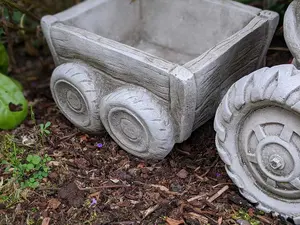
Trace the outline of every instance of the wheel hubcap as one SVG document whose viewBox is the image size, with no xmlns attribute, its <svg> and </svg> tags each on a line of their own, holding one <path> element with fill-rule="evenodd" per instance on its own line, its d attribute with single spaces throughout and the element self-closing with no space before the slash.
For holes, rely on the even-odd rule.
<svg viewBox="0 0 300 225">
<path fill-rule="evenodd" d="M 78 93 L 74 93 L 72 90 L 68 90 L 67 93 L 67 102 L 69 106 L 69 107 L 74 108 L 72 109 L 79 112 L 81 111 L 83 107 L 82 105 L 82 101 L 80 100 L 80 96 L 78 96 Z"/>
<path fill-rule="evenodd" d="M 139 117 L 132 112 L 125 108 L 120 107 L 116 107 L 111 109 L 108 115 L 109 126 L 116 140 L 116 142 L 126 150 L 130 152 L 140 152 L 138 153 L 146 152 L 148 148 L 148 141 L 149 139 L 147 129 Z"/>
<path fill-rule="evenodd" d="M 58 105 L 60 109 L 67 118 L 73 123 L 81 127 L 82 127 L 86 126 L 90 124 L 89 114 L 89 110 L 88 105 L 85 99 L 79 90 L 73 85 L 67 81 L 65 80 L 60 80 L 55 83 L 54 88 L 55 97 Z"/>
<path fill-rule="evenodd" d="M 300 143 L 300 123 L 297 115 L 287 110 L 277 107 L 268 107 L 266 108 L 260 109 L 248 114 L 247 119 L 243 122 L 238 136 L 241 153 L 241 160 L 247 170 L 251 175 L 257 185 L 265 192 L 270 192 L 280 198 L 292 200 L 300 199 L 300 153 L 299 149 Z"/>
</svg>

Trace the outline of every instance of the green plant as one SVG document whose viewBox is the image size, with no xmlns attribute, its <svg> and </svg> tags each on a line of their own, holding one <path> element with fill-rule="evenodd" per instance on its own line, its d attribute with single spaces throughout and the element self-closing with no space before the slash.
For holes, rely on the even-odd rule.
<svg viewBox="0 0 300 225">
<path fill-rule="evenodd" d="M 41 157 L 37 155 L 29 155 L 27 156 L 25 161 L 21 160 L 17 155 L 17 151 L 15 149 L 14 154 L 11 158 L 11 160 L 6 160 L 2 161 L 2 164 L 6 165 L 5 171 L 7 172 L 12 171 L 12 177 L 16 182 L 20 184 L 21 189 L 27 188 L 31 188 L 34 189 L 38 187 L 42 179 L 48 176 L 50 169 L 47 165 L 47 162 L 51 161 L 51 156 L 50 158 L 47 154 L 43 157 Z"/>
<path fill-rule="evenodd" d="M 240 209 L 233 217 L 233 219 L 237 219 L 236 220 L 240 219 L 248 221 L 251 225 L 257 225 L 261 224 L 259 220 L 255 218 L 255 215 L 248 215 L 250 214 L 242 209 Z"/>
<path fill-rule="evenodd" d="M 49 122 L 46 122 L 46 124 L 42 124 L 38 125 L 40 126 L 40 133 L 42 137 L 46 136 L 50 134 L 51 134 L 50 130 L 47 129 L 51 126 L 51 122 L 47 121 Z"/>
</svg>

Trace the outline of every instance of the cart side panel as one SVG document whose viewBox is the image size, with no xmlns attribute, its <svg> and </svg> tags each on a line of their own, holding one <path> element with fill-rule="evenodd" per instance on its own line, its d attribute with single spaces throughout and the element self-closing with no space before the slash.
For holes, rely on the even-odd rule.
<svg viewBox="0 0 300 225">
<path fill-rule="evenodd" d="M 56 17 L 52 16 L 48 15 L 50 16 L 44 16 L 41 21 L 41 25 L 42 29 L 44 35 L 50 50 L 53 57 L 53 59 L 56 65 L 58 65 L 58 57 L 56 53 L 56 51 L 53 45 L 51 37 L 51 29 L 52 25 L 56 23 L 59 20 Z"/>
<path fill-rule="evenodd" d="M 194 130 L 213 117 L 219 103 L 222 98 L 228 89 L 235 81 L 259 68 L 261 66 L 262 54 L 265 54 L 265 47 L 270 45 L 271 38 L 268 37 L 270 28 L 269 18 L 265 16 L 257 16 L 243 29 L 214 48 L 208 51 L 201 56 L 185 65 L 189 69 L 195 74 L 195 78 L 198 92 L 197 94 L 196 115 L 195 117 Z"/>
<path fill-rule="evenodd" d="M 170 98 L 169 94 L 170 90 L 170 82 L 169 73 L 176 65 L 144 53 L 138 50 L 133 48 L 88 32 L 84 30 L 58 23 L 53 26 L 51 30 L 51 37 L 53 45 L 56 50 L 60 63 L 75 61 L 84 62 L 103 72 L 118 81 L 137 85 L 145 88 L 164 100 L 169 102 Z"/>
</svg>

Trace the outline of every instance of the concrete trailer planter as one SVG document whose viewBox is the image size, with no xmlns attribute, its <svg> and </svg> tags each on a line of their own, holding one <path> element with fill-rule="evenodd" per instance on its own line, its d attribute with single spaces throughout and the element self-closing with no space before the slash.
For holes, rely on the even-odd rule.
<svg viewBox="0 0 300 225">
<path fill-rule="evenodd" d="M 141 157 L 162 159 L 171 151 L 175 143 L 180 143 L 187 139 L 194 130 L 213 117 L 221 99 L 231 85 L 238 79 L 263 66 L 265 55 L 278 22 L 278 16 L 275 12 L 265 11 L 232 1 L 220 0 L 137 0 L 133 2 L 129 0 L 88 0 L 68 10 L 53 16 L 45 16 L 42 21 L 42 26 L 57 67 L 53 73 L 51 81 L 51 88 L 55 101 L 64 115 L 75 125 L 85 131 L 95 133 L 102 133 L 105 129 L 123 149 L 134 155 Z"/>
<path fill-rule="evenodd" d="M 296 224 L 300 224 L 300 108 L 300 73 L 299 69 L 300 51 L 300 16 L 300 0 L 291 3 L 285 15 L 284 22 L 284 33 L 287 44 L 294 57 L 293 65 L 281 65 L 270 68 L 263 68 L 252 73 L 233 84 L 223 99 L 217 111 L 215 119 L 216 143 L 220 156 L 225 163 L 228 174 L 244 196 L 253 203 L 257 203 L 257 207 L 268 212 L 272 211 L 293 219 Z"/>
</svg>

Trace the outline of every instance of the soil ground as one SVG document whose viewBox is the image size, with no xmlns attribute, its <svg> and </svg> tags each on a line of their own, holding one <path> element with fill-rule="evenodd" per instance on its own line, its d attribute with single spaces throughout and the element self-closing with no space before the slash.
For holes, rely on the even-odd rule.
<svg viewBox="0 0 300 225">
<path fill-rule="evenodd" d="M 21 49 L 18 57 L 22 63 L 11 73 L 24 84 L 26 96 L 33 108 L 36 123 L 29 117 L 20 127 L 13 131 L 2 131 L 0 135 L 13 134 L 17 143 L 21 146 L 25 136 L 34 140 L 32 147 L 26 147 L 26 151 L 41 154 L 47 154 L 52 157 L 51 172 L 38 188 L 29 192 L 15 204 L 9 207 L 4 204 L 0 204 L 0 224 L 19 225 L 27 224 L 76 225 L 90 224 L 97 225 L 123 225 L 146 224 L 152 225 L 165 224 L 175 225 L 184 224 L 248 224 L 238 218 L 253 218 L 252 224 L 284 224 L 282 220 L 269 214 L 263 214 L 240 196 L 238 190 L 228 177 L 224 169 L 224 165 L 218 156 L 214 142 L 215 135 L 212 121 L 195 131 L 190 139 L 183 143 L 177 145 L 169 156 L 162 161 L 146 161 L 133 157 L 122 150 L 117 145 L 108 135 L 100 137 L 88 135 L 77 130 L 59 111 L 52 99 L 49 87 L 49 80 L 51 72 L 54 66 L 50 57 L 30 58 L 23 54 Z M 291 56 L 287 50 L 282 38 L 275 38 L 267 58 L 267 66 L 289 63 Z M 48 121 L 52 123 L 50 127 L 51 134 L 46 138 L 44 144 L 39 144 L 40 140 L 35 137 L 37 125 Z M 0 165 L 0 177 L 9 178 L 9 174 L 4 173 L 4 167 Z M 210 199 L 216 192 L 229 188 L 214 200 Z M 96 145 L 103 144 L 101 148 Z"/>
</svg>

